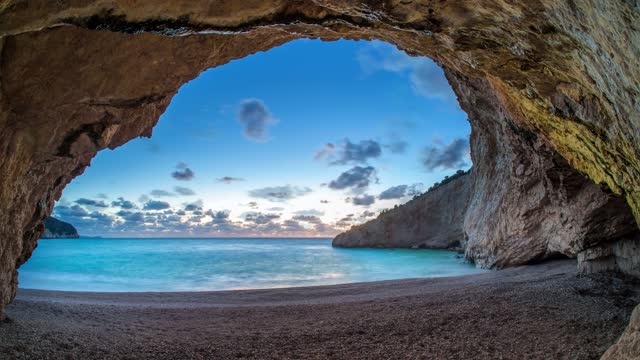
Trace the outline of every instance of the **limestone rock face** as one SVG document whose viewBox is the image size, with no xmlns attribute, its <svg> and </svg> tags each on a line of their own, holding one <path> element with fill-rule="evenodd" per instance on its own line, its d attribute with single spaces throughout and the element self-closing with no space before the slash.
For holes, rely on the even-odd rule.
<svg viewBox="0 0 640 360">
<path fill-rule="evenodd" d="M 463 222 L 471 189 L 470 174 L 465 174 L 414 199 L 403 205 L 381 214 L 375 219 L 363 224 L 353 227 L 348 231 L 337 236 L 333 241 L 333 246 L 340 247 L 370 247 L 393 248 L 416 248 L 447 249 L 460 247 L 461 241 L 464 237 Z"/>
<path fill-rule="evenodd" d="M 462 0 L 458 1 L 338 0 L 293 1 L 289 0 L 149 1 L 76 0 L 72 1 L 6 0 L 0 6 L 0 309 L 14 298 L 17 285 L 17 268 L 29 258 L 43 229 L 42 222 L 67 183 L 83 172 L 98 151 L 118 146 L 138 136 L 147 136 L 180 86 L 204 70 L 300 38 L 347 39 L 379 39 L 393 44 L 413 55 L 431 57 L 443 67 L 472 125 L 472 154 L 475 165 L 471 178 L 471 196 L 463 224 L 467 257 L 486 267 L 502 267 L 530 261 L 555 253 L 571 254 L 614 241 L 629 228 L 629 214 L 640 220 L 640 16 L 638 1 L 560 0 Z M 626 200 L 626 208 L 613 194 Z"/>
<path fill-rule="evenodd" d="M 484 268 L 498 268 L 529 263 L 558 255 L 575 257 L 577 253 L 598 243 L 611 241 L 638 230 L 631 211 L 623 199 L 612 194 L 606 187 L 602 188 L 574 169 L 537 134 L 526 129 L 522 115 L 508 111 L 509 104 L 499 95 L 500 91 L 494 88 L 495 84 L 488 80 L 467 78 L 450 72 L 449 78 L 457 93 L 462 107 L 468 112 L 473 131 L 470 139 L 472 159 L 475 165 L 471 174 L 472 180 L 471 196 L 464 220 L 465 244 L 465 258 Z"/>
<path fill-rule="evenodd" d="M 45 227 L 41 239 L 50 238 L 48 239 L 57 238 L 79 238 L 79 234 L 73 225 L 59 220 L 53 217 L 47 217 L 43 223 Z"/>
<path fill-rule="evenodd" d="M 640 305 L 637 305 L 633 312 L 628 326 L 618 342 L 608 349 L 606 353 L 601 358 L 601 360 L 631 360 L 638 359 L 640 352 Z"/>
</svg>

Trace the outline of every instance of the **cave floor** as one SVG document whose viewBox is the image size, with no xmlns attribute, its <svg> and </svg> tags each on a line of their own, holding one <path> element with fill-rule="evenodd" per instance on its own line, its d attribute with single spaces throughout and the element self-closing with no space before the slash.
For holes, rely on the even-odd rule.
<svg viewBox="0 0 640 360">
<path fill-rule="evenodd" d="M 140 359 L 289 358 L 294 359 L 332 359 L 422 358 L 445 359 L 597 359 L 621 334 L 635 305 L 640 302 L 639 287 L 616 277 L 597 276 L 581 277 L 575 275 L 575 262 L 566 260 L 493 272 L 450 278 L 401 280 L 305 288 L 185 293 L 82 293 L 29 290 L 21 289 L 15 301 L 7 309 L 8 320 L 0 325 L 0 359 L 90 359 L 97 358 Z"/>
</svg>

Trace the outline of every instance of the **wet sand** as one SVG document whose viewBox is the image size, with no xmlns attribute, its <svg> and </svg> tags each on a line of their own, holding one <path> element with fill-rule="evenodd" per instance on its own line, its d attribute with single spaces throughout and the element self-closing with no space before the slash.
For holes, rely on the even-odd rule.
<svg viewBox="0 0 640 360">
<path fill-rule="evenodd" d="M 206 292 L 158 293 L 97 293 L 45 291 L 20 289 L 16 301 L 7 308 L 8 320 L 0 325 L 0 359 L 235 359 L 242 358 L 265 359 L 385 359 L 389 358 L 460 359 L 597 359 L 621 334 L 635 305 L 640 301 L 638 286 L 616 278 L 601 276 L 579 277 L 575 274 L 575 262 L 566 260 L 487 273 L 446 278 L 398 280 L 341 285 L 280 289 Z"/>
</svg>

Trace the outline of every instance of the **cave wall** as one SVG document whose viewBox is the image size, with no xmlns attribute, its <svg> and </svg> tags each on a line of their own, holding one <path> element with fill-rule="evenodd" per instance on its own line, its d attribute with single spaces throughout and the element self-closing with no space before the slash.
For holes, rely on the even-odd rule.
<svg viewBox="0 0 640 360">
<path fill-rule="evenodd" d="M 640 220 L 640 76 L 640 6 L 637 1 L 557 0 L 400 1 L 348 0 L 285 1 L 279 0 L 216 1 L 38 0 L 11 0 L 0 3 L 0 310 L 15 297 L 18 267 L 28 259 L 43 228 L 41 224 L 66 184 L 84 171 L 97 151 L 118 146 L 137 136 L 150 136 L 152 128 L 180 86 L 204 70 L 298 38 L 348 39 L 377 39 L 393 43 L 410 54 L 430 57 L 443 66 L 463 106 L 470 114 L 474 137 L 488 140 L 471 148 L 476 165 L 491 153 L 501 166 L 477 168 L 473 196 L 464 224 L 468 239 L 466 256 L 485 266 L 507 266 L 536 258 L 529 253 L 581 252 L 585 243 L 592 247 L 610 244 L 618 233 L 600 219 L 624 222 L 626 212 L 611 213 L 617 200 L 607 192 L 623 197 L 636 221 Z M 596 235 L 582 231 L 592 221 L 605 226 Z M 507 221 L 500 216 L 520 213 L 516 222 Z M 597 200 L 591 204 L 573 200 L 590 196 Z M 527 194 L 535 190 L 541 197 L 532 202 Z M 490 191 L 497 181 L 500 191 Z"/>
<path fill-rule="evenodd" d="M 600 186 L 570 166 L 568 162 L 554 151 L 542 137 L 530 130 L 523 116 L 509 110 L 500 90 L 491 79 L 471 78 L 449 71 L 447 75 L 458 96 L 461 106 L 468 113 L 472 128 L 470 143 L 474 166 L 471 172 L 471 195 L 462 226 L 465 234 L 465 258 L 484 268 L 501 268 L 535 262 L 559 255 L 574 257 L 580 252 L 597 244 L 612 242 L 639 231 L 630 208 L 624 199 L 614 194 L 604 185 Z"/>
</svg>

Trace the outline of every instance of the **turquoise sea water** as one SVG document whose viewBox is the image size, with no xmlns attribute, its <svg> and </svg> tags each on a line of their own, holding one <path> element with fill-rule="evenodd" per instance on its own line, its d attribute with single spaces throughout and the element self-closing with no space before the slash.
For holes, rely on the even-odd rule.
<svg viewBox="0 0 640 360">
<path fill-rule="evenodd" d="M 19 269 L 19 286 L 23 288 L 78 291 L 192 291 L 246 289 L 322 285 L 405 278 L 450 276 L 474 273 L 481 271 L 457 258 L 455 253 L 436 250 L 346 249 L 332 248 L 330 239 L 48 239 L 41 240 L 31 259 Z"/>
</svg>

